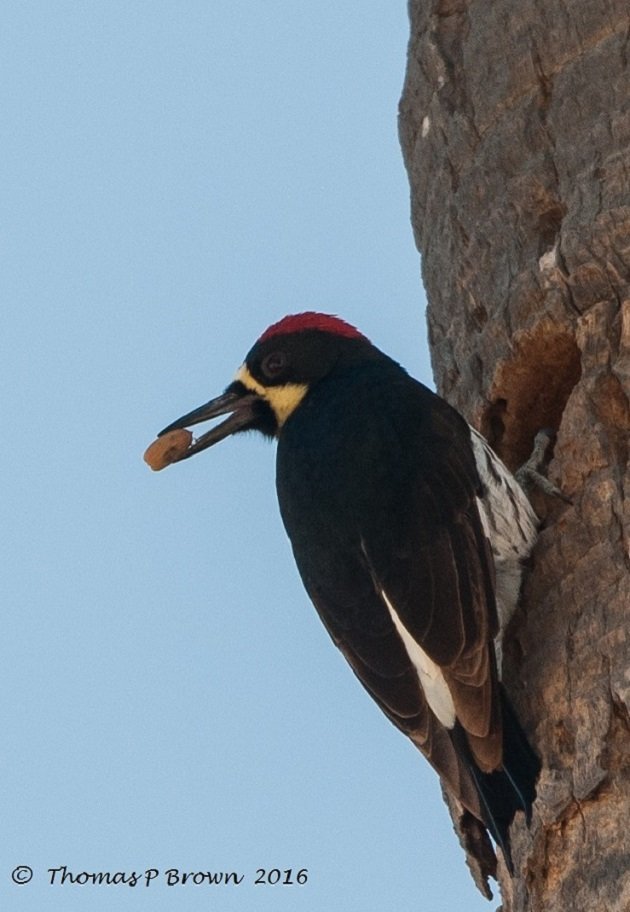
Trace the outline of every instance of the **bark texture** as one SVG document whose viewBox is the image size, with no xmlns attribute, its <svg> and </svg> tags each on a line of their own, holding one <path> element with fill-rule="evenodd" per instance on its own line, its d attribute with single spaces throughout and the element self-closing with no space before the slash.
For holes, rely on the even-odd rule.
<svg viewBox="0 0 630 912">
<path fill-rule="evenodd" d="M 477 425 L 512 469 L 527 458 L 536 431 L 549 426 L 558 433 L 549 475 L 573 501 L 572 506 L 536 494 L 535 506 L 545 521 L 506 645 L 505 679 L 519 715 L 544 764 L 531 829 L 520 818 L 512 829 L 517 877 L 500 877 L 505 912 L 630 911 L 630 593 L 628 444 L 630 427 L 630 11 L 627 0 L 492 0 L 410 0 L 411 38 L 400 122 L 401 139 L 412 190 L 412 216 L 429 299 L 428 321 L 437 389 Z"/>
</svg>

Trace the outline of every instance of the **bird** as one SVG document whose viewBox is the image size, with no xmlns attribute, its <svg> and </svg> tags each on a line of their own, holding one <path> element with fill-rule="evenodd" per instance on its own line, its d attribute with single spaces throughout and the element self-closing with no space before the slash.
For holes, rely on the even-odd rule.
<svg viewBox="0 0 630 912">
<path fill-rule="evenodd" d="M 184 460 L 236 433 L 254 430 L 277 440 L 276 485 L 280 511 L 302 582 L 324 625 L 359 681 L 385 714 L 426 756 L 458 810 L 465 851 L 478 863 L 484 881 L 497 876 L 496 857 L 489 835 L 502 853 L 509 873 L 513 873 L 509 828 L 517 811 L 523 811 L 529 822 L 540 764 L 521 727 L 500 679 L 501 639 L 518 601 L 523 568 L 537 537 L 538 520 L 523 490 L 483 437 L 446 401 L 417 380 L 353 326 L 337 316 L 310 311 L 286 316 L 264 331 L 223 393 L 165 427 L 158 438 L 227 415 L 174 458 Z"/>
</svg>

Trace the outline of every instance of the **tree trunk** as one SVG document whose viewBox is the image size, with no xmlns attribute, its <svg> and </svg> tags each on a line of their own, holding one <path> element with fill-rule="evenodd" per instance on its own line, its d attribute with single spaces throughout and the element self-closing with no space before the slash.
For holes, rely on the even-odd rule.
<svg viewBox="0 0 630 912">
<path fill-rule="evenodd" d="M 429 300 L 428 323 L 438 390 L 479 428 L 512 469 L 525 460 L 538 430 L 549 426 L 558 434 L 548 474 L 572 500 L 572 506 L 536 493 L 533 498 L 544 524 L 524 587 L 521 605 L 507 637 L 504 676 L 522 723 L 544 763 L 531 828 L 520 817 L 511 830 L 517 876 L 500 875 L 505 912 L 630 911 L 630 668 L 628 638 L 630 595 L 628 438 L 630 382 L 630 30 L 629 0 L 492 0 L 410 0 L 411 37 L 400 124 L 402 145 L 412 188 L 412 214 Z"/>
</svg>

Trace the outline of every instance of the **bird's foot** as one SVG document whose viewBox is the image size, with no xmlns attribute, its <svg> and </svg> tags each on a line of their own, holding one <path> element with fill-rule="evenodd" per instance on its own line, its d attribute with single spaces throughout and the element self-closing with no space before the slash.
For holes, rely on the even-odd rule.
<svg viewBox="0 0 630 912">
<path fill-rule="evenodd" d="M 551 429 L 542 429 L 536 435 L 532 452 L 529 458 L 515 473 L 516 479 L 526 492 L 535 487 L 539 488 L 547 494 L 558 498 L 571 505 L 572 500 L 546 477 L 541 471 L 545 464 L 547 450 L 555 435 Z"/>
</svg>

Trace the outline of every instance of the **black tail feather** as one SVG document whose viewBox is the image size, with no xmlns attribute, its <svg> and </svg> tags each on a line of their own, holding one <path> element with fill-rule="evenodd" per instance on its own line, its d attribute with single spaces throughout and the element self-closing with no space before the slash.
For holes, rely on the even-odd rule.
<svg viewBox="0 0 630 912">
<path fill-rule="evenodd" d="M 501 770 L 490 774 L 481 772 L 472 759 L 468 765 L 479 795 L 485 824 L 494 840 L 501 850 L 510 874 L 514 875 L 514 870 L 509 838 L 509 827 L 515 812 L 509 802 L 511 795 L 509 780 Z"/>
<path fill-rule="evenodd" d="M 502 710 L 503 736 L 503 769 L 511 782 L 515 793 L 519 799 L 519 808 L 524 811 L 528 824 L 531 820 L 532 806 L 536 797 L 536 782 L 541 769 L 541 763 L 528 741 L 522 729 L 503 686 L 500 687 Z"/>
<path fill-rule="evenodd" d="M 510 873 L 514 873 L 510 847 L 509 828 L 516 812 L 522 810 L 529 824 L 533 802 L 536 796 L 535 786 L 541 763 L 529 744 L 503 688 L 501 689 L 503 732 L 503 761 L 502 768 L 491 773 L 482 772 L 474 761 L 467 743 L 463 744 L 462 754 L 477 788 L 484 817 L 483 822 L 501 850 Z"/>
</svg>

